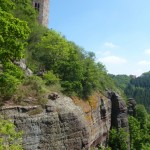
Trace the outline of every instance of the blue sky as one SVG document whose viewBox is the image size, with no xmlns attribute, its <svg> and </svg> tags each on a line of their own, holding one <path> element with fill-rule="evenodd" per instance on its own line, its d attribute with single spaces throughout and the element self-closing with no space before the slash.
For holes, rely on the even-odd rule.
<svg viewBox="0 0 150 150">
<path fill-rule="evenodd" d="M 139 75 L 150 70 L 150 0 L 50 0 L 50 6 L 49 27 L 54 29 L 57 31 L 62 33 L 68 40 L 73 41 L 78 45 L 82 47 L 87 51 L 93 51 L 96 55 L 96 61 L 102 62 L 106 67 L 109 73 L 116 74 L 132 74 Z"/>
</svg>

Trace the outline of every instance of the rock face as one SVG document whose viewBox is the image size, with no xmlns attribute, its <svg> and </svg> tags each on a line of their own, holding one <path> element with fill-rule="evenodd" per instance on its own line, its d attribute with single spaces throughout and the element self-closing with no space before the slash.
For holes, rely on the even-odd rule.
<svg viewBox="0 0 150 150">
<path fill-rule="evenodd" d="M 125 128 L 123 129 L 127 132 L 129 132 L 128 117 L 127 107 L 125 103 L 126 102 L 122 100 L 122 99 L 117 93 L 113 92 L 108 92 L 107 94 L 109 99 L 111 99 L 112 106 L 111 113 L 111 127 L 114 127 L 118 129 L 121 128 Z M 130 145 L 129 138 L 127 139 L 128 145 L 128 150 L 130 150 Z"/>
<path fill-rule="evenodd" d="M 32 108 L 17 106 L 18 107 L 7 108 L 3 109 L 3 113 L 8 115 L 13 119 L 16 126 L 18 130 L 23 130 L 24 134 L 23 139 L 23 146 L 25 150 L 60 150 L 73 149 L 87 149 L 88 145 L 88 127 L 87 129 L 86 124 L 84 121 L 84 115 L 80 109 L 76 106 L 73 103 L 70 98 L 64 97 L 60 99 L 57 99 L 57 101 L 49 101 L 49 102 L 45 107 L 41 113 L 34 115 L 30 115 L 30 113 L 34 110 L 35 110 L 35 106 Z M 37 106 L 36 106 L 37 109 L 39 107 Z"/>
<path fill-rule="evenodd" d="M 14 65 L 15 64 L 21 68 L 25 73 L 26 76 L 32 76 L 33 74 L 33 73 L 27 66 L 24 59 L 19 60 L 21 61 L 14 61 Z"/>
<path fill-rule="evenodd" d="M 128 114 L 134 116 L 136 115 L 136 107 L 135 109 L 136 105 L 136 101 L 132 98 L 129 98 L 128 101 Z"/>
<path fill-rule="evenodd" d="M 96 94 L 96 95 L 90 97 L 89 100 L 90 101 L 84 102 L 83 100 L 73 99 L 75 104 L 79 106 L 81 106 L 80 107 L 84 113 L 84 116 L 87 123 L 87 125 L 89 129 L 88 133 L 89 135 L 89 147 L 95 147 L 99 145 L 103 145 L 105 146 L 107 141 L 110 128 L 111 124 L 111 101 L 107 98 L 104 96 Z M 105 113 L 102 113 L 103 112 Z"/>
<path fill-rule="evenodd" d="M 1 114 L 9 116 L 14 122 L 18 130 L 22 130 L 24 134 L 23 135 L 23 146 L 25 150 L 89 150 L 93 147 L 100 145 L 106 145 L 110 128 L 114 126 L 118 128 L 123 127 L 128 131 L 127 110 L 125 103 L 122 100 L 116 93 L 112 92 L 108 92 L 108 96 L 106 97 L 100 94 L 96 94 L 92 96 L 86 101 L 81 100 L 75 97 L 71 98 L 66 97 L 57 93 L 53 93 L 48 96 L 48 102 L 45 107 L 46 108 L 41 109 L 41 106 L 15 106 L 3 107 L 0 112 Z"/>
<path fill-rule="evenodd" d="M 127 108 L 125 103 L 122 99 L 117 93 L 113 92 L 108 92 L 108 98 L 110 98 L 112 103 L 111 118 L 111 125 L 112 127 L 116 127 L 117 129 L 120 128 L 126 128 L 128 132 L 128 119 L 127 112 Z"/>
</svg>

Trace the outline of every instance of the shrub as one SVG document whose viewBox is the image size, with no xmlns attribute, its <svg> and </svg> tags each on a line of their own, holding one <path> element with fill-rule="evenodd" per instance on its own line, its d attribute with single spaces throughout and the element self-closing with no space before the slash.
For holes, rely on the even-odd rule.
<svg viewBox="0 0 150 150">
<path fill-rule="evenodd" d="M 11 97 L 16 90 L 18 85 L 20 84 L 20 81 L 18 79 L 11 75 L 7 73 L 4 73 L 0 74 L 0 84 L 1 82 L 0 87 L 0 96 L 2 99 L 6 99 Z"/>
<path fill-rule="evenodd" d="M 3 149 L 10 150 L 23 150 L 22 145 L 22 137 L 21 139 L 22 134 L 21 132 L 17 132 L 16 133 L 15 126 L 11 121 L 5 119 L 4 117 L 0 116 L 0 150 L 5 150 Z"/>
<path fill-rule="evenodd" d="M 0 97 L 1 101 L 2 101 L 11 97 L 14 93 L 18 87 L 18 86 L 21 82 L 24 77 L 24 74 L 22 70 L 17 66 L 10 62 L 5 63 L 2 67 L 2 72 L 0 74 Z"/>
<path fill-rule="evenodd" d="M 43 75 L 43 78 L 45 82 L 45 84 L 49 86 L 50 85 L 58 84 L 59 82 L 59 78 L 56 77 L 53 73 L 54 72 L 49 71 Z"/>
</svg>

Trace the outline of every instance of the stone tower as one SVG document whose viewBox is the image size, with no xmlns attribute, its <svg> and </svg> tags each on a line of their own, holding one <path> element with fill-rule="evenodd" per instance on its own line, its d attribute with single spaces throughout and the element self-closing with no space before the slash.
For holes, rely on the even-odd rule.
<svg viewBox="0 0 150 150">
<path fill-rule="evenodd" d="M 39 16 L 38 17 L 39 23 L 40 23 L 45 26 L 47 27 L 48 26 L 48 22 L 49 10 L 49 0 L 33 0 L 33 7 L 39 12 Z"/>
</svg>

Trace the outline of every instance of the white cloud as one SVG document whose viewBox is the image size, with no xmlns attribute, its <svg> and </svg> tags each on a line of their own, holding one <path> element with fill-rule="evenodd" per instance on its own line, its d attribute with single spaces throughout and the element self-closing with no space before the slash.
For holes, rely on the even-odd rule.
<svg viewBox="0 0 150 150">
<path fill-rule="evenodd" d="M 99 54 L 103 56 L 107 56 L 111 54 L 111 51 L 99 51 L 95 53 L 97 54 L 95 55 L 99 55 Z"/>
<path fill-rule="evenodd" d="M 127 60 L 123 58 L 116 56 L 112 56 L 114 55 L 110 56 L 107 56 L 99 59 L 99 61 L 104 63 L 105 65 L 105 63 L 112 64 L 123 64 L 127 62 Z"/>
<path fill-rule="evenodd" d="M 109 51 L 105 51 L 104 50 L 103 55 L 107 56 L 111 54 L 111 52 Z"/>
<path fill-rule="evenodd" d="M 105 45 L 104 46 L 108 48 L 115 48 L 119 47 L 111 42 L 107 42 L 103 44 Z"/>
<path fill-rule="evenodd" d="M 143 61 L 139 61 L 138 64 L 141 65 L 150 65 L 150 61 L 142 60 Z"/>
<path fill-rule="evenodd" d="M 145 52 L 145 54 L 149 54 L 150 56 L 150 49 L 146 49 Z"/>
</svg>

